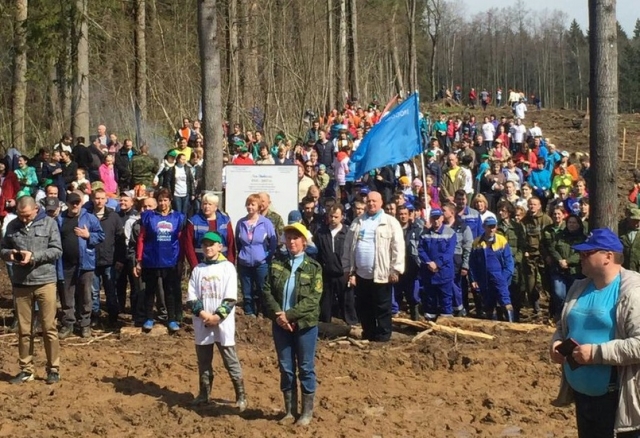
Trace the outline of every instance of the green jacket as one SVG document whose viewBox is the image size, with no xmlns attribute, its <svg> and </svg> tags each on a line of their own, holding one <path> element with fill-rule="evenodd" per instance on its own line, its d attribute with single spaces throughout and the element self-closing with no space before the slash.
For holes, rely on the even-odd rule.
<svg viewBox="0 0 640 438">
<path fill-rule="evenodd" d="M 554 244 L 557 238 L 565 229 L 565 223 L 564 221 L 558 226 L 552 224 L 547 226 L 543 228 L 542 235 L 542 246 L 541 251 L 545 257 L 547 256 L 551 256 L 551 251 Z"/>
<path fill-rule="evenodd" d="M 620 239 L 623 246 L 623 252 L 624 256 L 623 267 L 626 269 L 638 272 L 640 271 L 640 231 L 637 232 L 635 237 L 632 241 L 631 237 L 631 233 L 632 232 L 628 231 L 621 235 Z"/>
<path fill-rule="evenodd" d="M 270 209 L 269 209 L 268 213 L 264 216 L 271 221 L 276 232 L 278 238 L 278 242 L 282 242 L 282 237 L 284 233 L 284 223 L 282 217 L 277 213 Z"/>
<path fill-rule="evenodd" d="M 507 222 L 500 220 L 497 231 L 507 239 L 509 245 L 516 265 L 520 265 L 522 262 L 525 244 L 525 234 L 524 227 L 519 223 L 513 220 Z"/>
<path fill-rule="evenodd" d="M 320 302 L 323 290 L 322 268 L 320 264 L 304 254 L 304 259 L 295 274 L 296 304 L 285 313 L 288 321 L 297 323 L 298 328 L 302 329 L 317 326 L 320 312 Z M 264 300 L 266 308 L 266 315 L 275 321 L 277 312 L 281 312 L 285 285 L 291 274 L 291 267 L 288 255 L 276 255 L 271 264 L 268 276 L 263 289 Z"/>
<path fill-rule="evenodd" d="M 570 233 L 566 228 L 559 233 L 558 233 L 554 242 L 549 248 L 549 255 L 553 258 L 554 264 L 554 269 L 558 272 L 565 274 L 577 275 L 581 275 L 581 264 L 579 252 L 572 249 L 572 246 L 582 243 L 586 240 L 586 236 L 584 234 L 579 232 L 574 234 Z M 561 260 L 566 260 L 568 265 L 568 270 L 564 270 L 559 267 L 558 262 Z"/>
<path fill-rule="evenodd" d="M 528 252 L 532 256 L 540 256 L 543 236 L 543 229 L 547 226 L 552 224 L 552 219 L 541 211 L 536 215 L 534 216 L 530 213 L 526 214 L 522 221 L 522 224 L 525 230 L 525 252 Z"/>
<path fill-rule="evenodd" d="M 131 166 L 131 177 L 133 186 L 140 184 L 150 188 L 153 184 L 153 180 L 159 168 L 158 161 L 154 158 L 148 155 L 135 155 L 132 159 L 130 166 Z"/>
</svg>

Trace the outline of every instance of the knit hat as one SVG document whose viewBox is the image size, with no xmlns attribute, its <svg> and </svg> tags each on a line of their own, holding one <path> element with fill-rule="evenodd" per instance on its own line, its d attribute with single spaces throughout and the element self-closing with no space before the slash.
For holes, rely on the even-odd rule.
<svg viewBox="0 0 640 438">
<path fill-rule="evenodd" d="M 423 183 L 419 178 L 415 178 L 412 183 L 412 186 L 415 187 L 419 188 L 423 187 Z"/>
<path fill-rule="evenodd" d="M 409 177 L 405 176 L 401 176 L 399 179 L 399 183 L 404 186 L 406 185 L 410 185 L 410 182 Z"/>
</svg>

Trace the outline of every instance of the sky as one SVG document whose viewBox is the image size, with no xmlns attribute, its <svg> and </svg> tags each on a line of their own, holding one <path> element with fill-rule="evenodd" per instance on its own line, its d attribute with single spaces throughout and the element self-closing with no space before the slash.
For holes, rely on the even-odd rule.
<svg viewBox="0 0 640 438">
<path fill-rule="evenodd" d="M 588 0 L 525 0 L 526 8 L 530 10 L 541 11 L 545 9 L 551 10 L 560 10 L 566 13 L 569 17 L 568 25 L 574 17 L 578 23 L 585 32 L 588 27 Z M 627 35 L 631 37 L 635 26 L 636 19 L 640 18 L 640 0 L 617 0 L 617 18 Z M 466 10 L 472 14 L 483 12 L 493 7 L 501 8 L 508 4 L 514 3 L 503 0 L 464 0 L 466 6 Z"/>
</svg>

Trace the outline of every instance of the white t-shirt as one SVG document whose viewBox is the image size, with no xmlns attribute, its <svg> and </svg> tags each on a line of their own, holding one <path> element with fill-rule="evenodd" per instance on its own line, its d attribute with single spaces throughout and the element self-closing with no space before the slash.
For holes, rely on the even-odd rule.
<svg viewBox="0 0 640 438">
<path fill-rule="evenodd" d="M 175 173 L 175 181 L 174 196 L 179 197 L 185 197 L 188 195 L 187 178 L 185 167 L 176 165 L 174 169 Z"/>
<path fill-rule="evenodd" d="M 514 143 L 523 143 L 524 141 L 524 135 L 526 132 L 526 127 L 523 125 L 513 125 L 511 128 L 510 132 Z"/>
<path fill-rule="evenodd" d="M 205 311 L 214 314 L 225 299 L 237 300 L 237 274 L 234 265 L 228 261 L 222 261 L 214 264 L 201 263 L 194 268 L 189 280 L 187 301 L 201 300 Z M 196 345 L 209 345 L 217 342 L 224 346 L 235 346 L 235 341 L 235 306 L 226 318 L 216 326 L 206 327 L 200 317 L 193 316 L 193 325 Z"/>
<path fill-rule="evenodd" d="M 493 142 L 495 133 L 495 129 L 494 125 L 490 122 L 487 122 L 482 125 L 483 136 L 484 140 L 489 142 Z"/>
<path fill-rule="evenodd" d="M 529 129 L 529 135 L 532 137 L 542 137 L 542 132 L 540 127 L 539 127 L 536 126 Z"/>
<path fill-rule="evenodd" d="M 527 110 L 526 104 L 523 102 L 521 102 L 515 106 L 515 117 L 521 119 L 525 119 L 525 114 Z"/>
<path fill-rule="evenodd" d="M 381 216 L 385 213 L 381 211 L 372 217 L 370 217 L 365 214 L 362 219 L 362 223 L 360 227 L 358 235 L 354 236 L 357 240 L 355 248 L 355 256 L 356 274 L 361 277 L 367 279 L 373 279 L 374 275 L 375 255 L 375 232 L 381 221 Z"/>
</svg>

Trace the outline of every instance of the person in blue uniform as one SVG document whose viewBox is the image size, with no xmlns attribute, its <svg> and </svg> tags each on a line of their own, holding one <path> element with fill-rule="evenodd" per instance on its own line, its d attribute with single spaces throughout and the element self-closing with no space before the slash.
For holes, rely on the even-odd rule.
<svg viewBox="0 0 640 438">
<path fill-rule="evenodd" d="M 498 305 L 501 311 L 504 310 L 508 321 L 513 323 L 513 309 L 511 302 L 509 288 L 514 271 L 514 261 L 508 241 L 505 237 L 497 233 L 497 219 L 489 216 L 483 223 L 484 233 L 474 241 L 470 257 L 470 268 L 473 288 L 479 291 L 488 320 L 498 317 L 493 313 Z"/>
<path fill-rule="evenodd" d="M 423 291 L 421 300 L 427 321 L 434 321 L 439 317 L 453 317 L 453 283 L 455 275 L 454 256 L 457 238 L 456 233 L 451 227 L 445 224 L 442 209 L 432 209 L 430 215 L 431 228 L 425 229 L 421 236 L 418 251 L 420 262 L 420 272 L 423 282 Z"/>
</svg>

